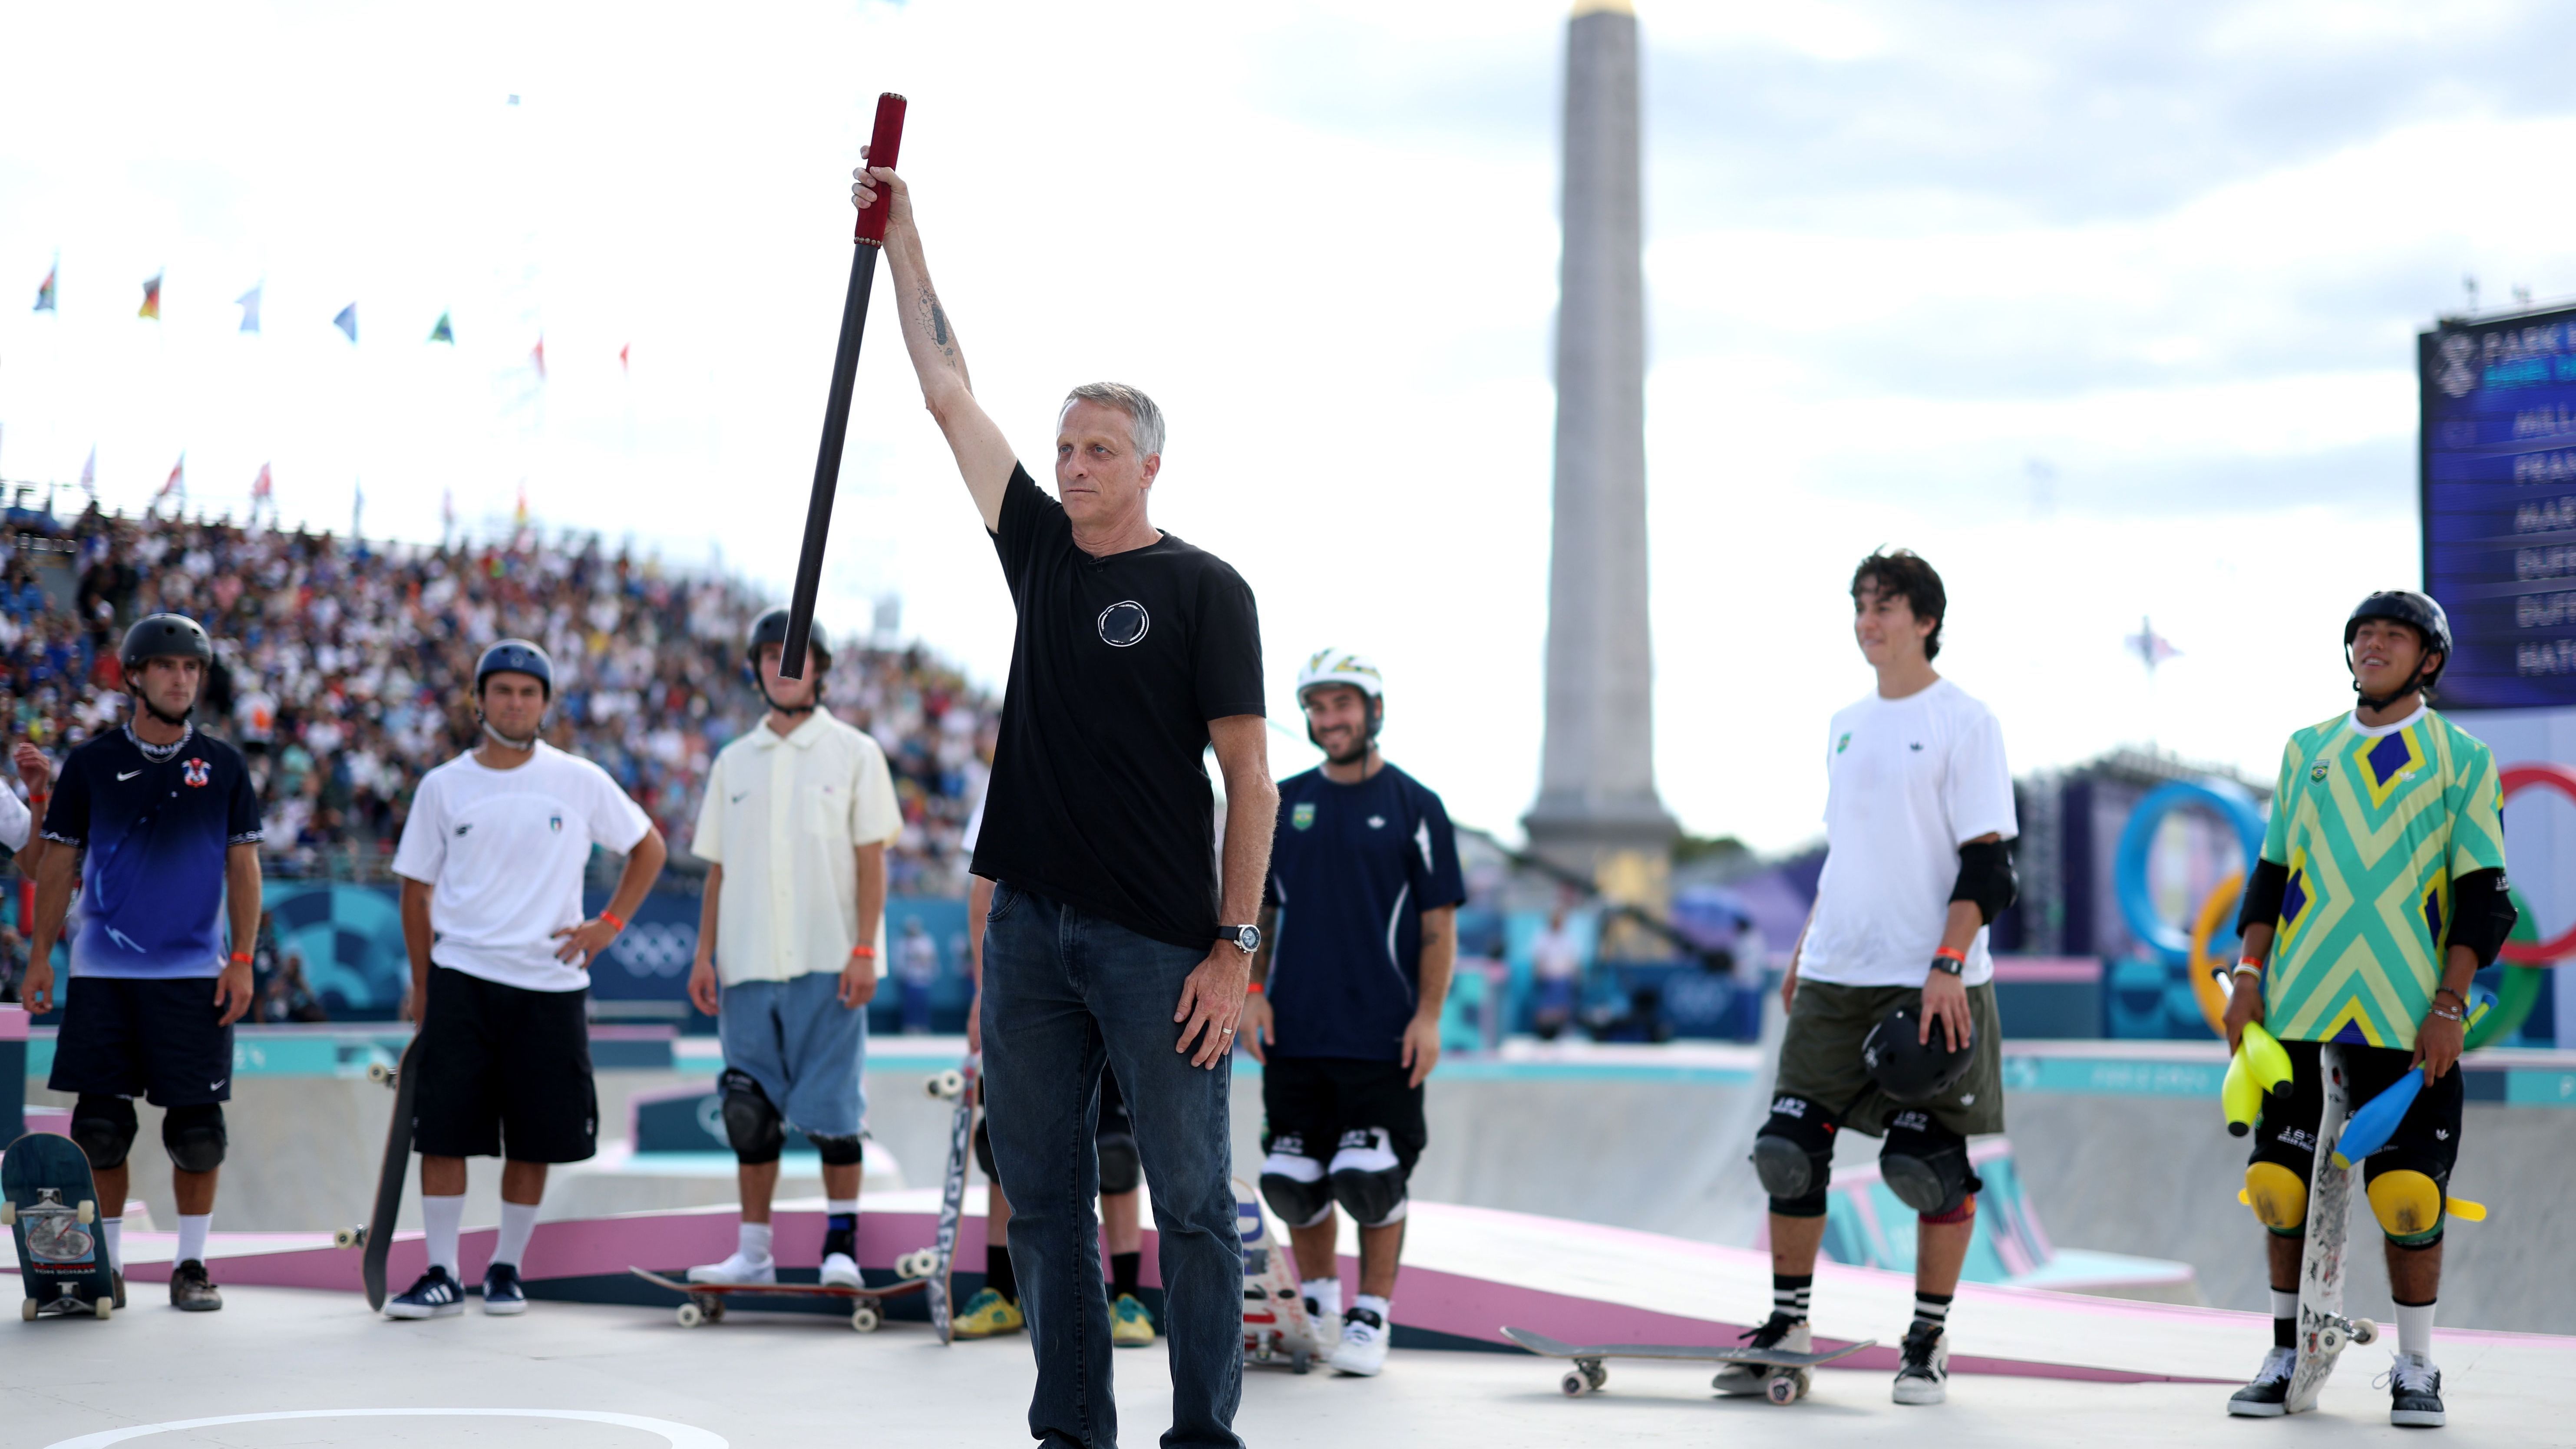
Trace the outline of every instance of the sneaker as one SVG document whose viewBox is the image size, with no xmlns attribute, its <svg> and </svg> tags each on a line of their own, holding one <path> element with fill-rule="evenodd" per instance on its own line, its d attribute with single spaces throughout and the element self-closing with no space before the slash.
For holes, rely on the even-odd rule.
<svg viewBox="0 0 2576 1449">
<path fill-rule="evenodd" d="M 2228 1412 L 2235 1416 L 2264 1417 L 2283 1416 L 2286 1412 L 2286 1400 L 2296 1363 L 2296 1352 L 2292 1348 L 2275 1346 L 2268 1353 L 2253 1380 L 2235 1392 L 2229 1401 Z"/>
<path fill-rule="evenodd" d="M 387 1317 L 398 1319 L 425 1319 L 462 1313 L 464 1292 L 461 1285 L 444 1267 L 432 1266 L 405 1292 L 387 1301 L 382 1310 Z"/>
<path fill-rule="evenodd" d="M 1775 1310 L 1766 1322 L 1740 1335 L 1750 1350 L 1807 1353 L 1813 1351 L 1811 1327 L 1806 1319 L 1792 1319 L 1787 1313 Z M 1712 1387 L 1723 1396 L 1763 1396 L 1773 1369 L 1766 1365 L 1751 1363 L 1728 1363 L 1712 1379 Z"/>
<path fill-rule="evenodd" d="M 774 1259 L 765 1255 L 754 1260 L 738 1250 L 719 1263 L 691 1267 L 685 1276 L 688 1282 L 726 1284 L 775 1284 L 776 1272 Z"/>
<path fill-rule="evenodd" d="M 2440 1427 L 2446 1424 L 2445 1406 L 2440 1396 L 2441 1374 L 2428 1357 L 2401 1352 L 2395 1355 L 2390 1369 L 2379 1382 L 2390 1386 L 2392 1393 L 2391 1423 L 2396 1426 L 2415 1427 Z"/>
<path fill-rule="evenodd" d="M 823 1241 L 819 1280 L 823 1285 L 856 1288 L 863 1287 L 863 1278 L 855 1259 L 855 1232 L 845 1229 L 834 1229 L 827 1232 Z"/>
<path fill-rule="evenodd" d="M 220 1292 L 211 1282 L 208 1272 L 202 1261 L 191 1258 L 176 1265 L 169 1281 L 170 1302 L 181 1311 L 200 1312 L 221 1310 L 223 1303 Z"/>
<path fill-rule="evenodd" d="M 114 1309 L 123 1310 L 127 1305 L 126 1279 L 121 1271 L 111 1270 L 112 1298 Z"/>
<path fill-rule="evenodd" d="M 1902 1344 L 1902 1364 L 1893 1386 L 1893 1402 L 1904 1405 L 1930 1405 L 1946 1401 L 1947 1356 L 1946 1335 L 1942 1328 L 1917 1322 L 1909 1327 Z"/>
<path fill-rule="evenodd" d="M 1122 1294 L 1110 1304 L 1112 1346 L 1122 1348 L 1151 1346 L 1157 1339 L 1150 1312 L 1135 1296 Z"/>
<path fill-rule="evenodd" d="M 952 1335 L 960 1339 L 978 1339 L 1016 1331 L 1025 1327 L 1025 1317 L 1019 1306 L 989 1287 L 980 1290 L 965 1303 L 952 1322 Z"/>
<path fill-rule="evenodd" d="M 1384 1321 L 1375 1311 L 1354 1307 L 1344 1311 L 1342 1339 L 1326 1361 L 1339 1373 L 1358 1376 L 1374 1376 L 1380 1372 L 1387 1356 L 1389 1335 Z"/>
<path fill-rule="evenodd" d="M 482 1287 L 483 1311 L 487 1316 L 512 1316 L 524 1313 L 528 1305 L 519 1271 L 514 1264 L 496 1262 L 489 1265 Z"/>
</svg>

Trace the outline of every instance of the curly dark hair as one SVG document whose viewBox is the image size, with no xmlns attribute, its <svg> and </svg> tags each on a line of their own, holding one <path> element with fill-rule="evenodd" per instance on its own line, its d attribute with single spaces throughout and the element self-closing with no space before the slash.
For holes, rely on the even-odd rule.
<svg viewBox="0 0 2576 1449">
<path fill-rule="evenodd" d="M 1882 548 L 1862 560 L 1851 579 L 1851 593 L 1857 603 L 1863 584 L 1874 582 L 1880 595 L 1903 597 L 1917 619 L 1930 618 L 1935 626 L 1925 640 L 1926 660 L 1937 658 L 1940 648 L 1942 626 L 1946 613 L 1946 593 L 1940 576 L 1927 561 L 1907 548 Z"/>
</svg>

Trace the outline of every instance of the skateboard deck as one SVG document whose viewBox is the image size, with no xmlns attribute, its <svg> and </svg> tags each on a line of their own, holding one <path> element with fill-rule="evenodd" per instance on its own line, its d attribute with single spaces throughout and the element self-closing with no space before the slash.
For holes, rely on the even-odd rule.
<svg viewBox="0 0 2576 1449">
<path fill-rule="evenodd" d="M 1304 1375 L 1326 1350 L 1316 1324 L 1308 1313 L 1292 1249 L 1282 1235 L 1272 1230 L 1264 1202 L 1240 1178 L 1232 1180 L 1238 1213 L 1237 1223 L 1243 1263 L 1243 1351 L 1246 1364 L 1272 1364 L 1284 1361 L 1293 1373 Z"/>
<path fill-rule="evenodd" d="M 950 1146 L 945 1168 L 941 1208 L 934 1243 L 927 1251 L 926 1272 L 921 1275 L 927 1285 L 929 1311 L 935 1334 L 942 1345 L 953 1342 L 953 1259 L 963 1210 L 974 1118 L 980 1094 L 980 1059 L 971 1053 L 958 1068 L 936 1074 L 925 1084 L 931 1097 L 955 1101 Z"/>
<path fill-rule="evenodd" d="M 70 1138 L 50 1133 L 28 1133 L 17 1138 L 0 1158 L 0 1220 L 10 1226 L 21 1270 L 23 1319 L 74 1314 L 108 1318 L 113 1311 L 114 1285 L 98 1216 L 94 1182 L 86 1155 Z"/>
<path fill-rule="evenodd" d="M 728 1299 L 742 1296 L 783 1298 L 832 1298 L 852 1301 L 851 1326 L 860 1332 L 873 1332 L 883 1324 L 882 1300 L 925 1290 L 928 1280 L 915 1280 L 880 1288 L 798 1283 L 752 1284 L 699 1283 L 659 1274 L 640 1267 L 630 1267 L 630 1273 L 644 1281 L 686 1296 L 676 1315 L 679 1326 L 692 1328 L 724 1319 Z"/>
<path fill-rule="evenodd" d="M 380 1066 L 370 1070 L 370 1077 L 394 1088 L 394 1101 L 371 1214 L 366 1225 L 334 1234 L 337 1247 L 362 1246 L 362 1279 L 369 1308 L 381 1311 L 388 1294 L 388 1262 L 406 1179 L 409 1175 L 421 1039 L 417 1033 L 403 1051 L 397 1067 L 388 1072 Z"/>
<path fill-rule="evenodd" d="M 2324 1104 L 2317 1133 L 2300 1280 L 2297 1356 L 2284 1411 L 2294 1414 L 2312 1410 L 2344 1347 L 2354 1343 L 2368 1344 L 2377 1338 L 2377 1327 L 2371 1320 L 2346 1317 L 2343 1298 L 2345 1252 L 2354 1168 L 2335 1166 L 2334 1151 L 2348 1123 L 2351 1090 L 2342 1048 L 2329 1042 L 2319 1048 Z"/>
<path fill-rule="evenodd" d="M 1568 1397 L 1602 1389 L 1607 1377 L 1603 1362 L 1610 1357 L 1757 1365 L 1773 1370 L 1764 1380 L 1764 1396 L 1772 1403 L 1785 1405 L 1805 1396 L 1811 1382 L 1810 1371 L 1875 1346 L 1875 1340 L 1860 1341 L 1829 1351 L 1798 1353 L 1735 1347 L 1633 1344 L 1571 1345 L 1534 1331 L 1507 1326 L 1501 1330 L 1505 1336 L 1536 1355 L 1573 1359 L 1575 1366 L 1559 1384 Z"/>
</svg>

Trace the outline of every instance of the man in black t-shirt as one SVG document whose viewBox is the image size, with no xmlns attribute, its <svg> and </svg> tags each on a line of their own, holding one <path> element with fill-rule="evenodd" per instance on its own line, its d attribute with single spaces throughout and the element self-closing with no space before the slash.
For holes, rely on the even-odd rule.
<svg viewBox="0 0 2576 1449">
<path fill-rule="evenodd" d="M 1174 1403 L 1166 1447 L 1241 1445 L 1231 1426 L 1240 1395 L 1242 1274 L 1229 1141 L 1230 1056 L 1245 995 L 1278 796 L 1268 774 L 1258 625 L 1252 592 L 1226 563 L 1152 526 L 1146 505 L 1161 464 L 1162 414 L 1140 390 L 1112 383 L 1074 388 L 1059 414 L 1053 500 L 1034 483 L 973 394 L 955 331 L 932 287 L 904 183 L 884 168 L 859 172 L 853 198 L 863 208 L 891 192 L 885 243 L 907 352 L 998 554 L 1018 615 L 1000 736 L 972 873 L 997 882 L 986 928 L 981 1019 L 989 1142 L 1014 1215 L 1009 1238 L 1039 1371 L 1028 1424 L 1045 1443 L 1115 1443 L 1108 1309 L 1099 1271 L 1094 1132 L 1104 1060 L 1128 1103 L 1158 1225 Z M 1205 754 L 1212 746 L 1226 780 L 1221 871 Z"/>
</svg>

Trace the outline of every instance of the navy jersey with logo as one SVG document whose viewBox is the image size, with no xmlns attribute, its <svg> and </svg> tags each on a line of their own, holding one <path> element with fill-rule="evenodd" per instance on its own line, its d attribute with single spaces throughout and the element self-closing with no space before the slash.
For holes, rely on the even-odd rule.
<svg viewBox="0 0 2576 1449">
<path fill-rule="evenodd" d="M 68 943 L 74 976 L 145 978 L 214 977 L 224 966 L 223 923 L 228 848 L 262 838 L 258 802 L 243 761 L 232 745 L 193 730 L 164 758 L 154 758 L 122 727 L 83 743 L 66 758 L 42 827 L 46 840 L 83 850 L 76 928 Z"/>
<path fill-rule="evenodd" d="M 1460 904 L 1466 897 L 1453 828 L 1438 795 L 1390 764 L 1358 784 L 1335 784 L 1318 768 L 1283 781 L 1265 899 L 1279 910 L 1266 989 L 1275 1011 L 1275 1055 L 1401 1061 L 1403 1031 L 1417 1011 L 1422 912 Z"/>
</svg>

